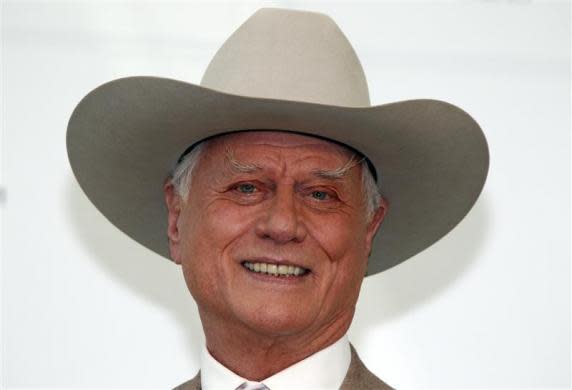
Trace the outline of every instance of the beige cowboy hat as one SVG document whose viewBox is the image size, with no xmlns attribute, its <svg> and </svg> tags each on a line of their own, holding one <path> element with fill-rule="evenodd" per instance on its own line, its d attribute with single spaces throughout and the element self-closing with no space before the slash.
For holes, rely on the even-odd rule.
<svg viewBox="0 0 572 390">
<path fill-rule="evenodd" d="M 72 169 L 81 187 L 97 208 L 114 224 L 129 236 L 156 253 L 168 258 L 167 213 L 163 198 L 163 182 L 183 153 L 192 145 L 207 138 L 230 132 L 248 130 L 283 130 L 317 136 L 345 144 L 366 156 L 375 169 L 382 194 L 391 205 L 374 243 L 368 266 L 368 275 L 383 271 L 402 262 L 433 244 L 457 225 L 473 206 L 483 187 L 488 169 L 489 157 L 486 139 L 478 124 L 463 110 L 449 103 L 431 99 L 410 100 L 374 106 L 370 105 L 367 83 L 360 62 L 348 40 L 332 19 L 321 13 L 265 8 L 254 14 L 231 35 L 218 51 L 208 66 L 200 85 L 158 77 L 131 77 L 114 80 L 95 89 L 82 99 L 72 114 L 67 131 L 67 150 Z"/>
</svg>

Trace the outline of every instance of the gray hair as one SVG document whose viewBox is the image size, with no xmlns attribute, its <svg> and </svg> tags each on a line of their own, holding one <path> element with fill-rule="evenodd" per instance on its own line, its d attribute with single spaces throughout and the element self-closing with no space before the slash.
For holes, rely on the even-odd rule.
<svg viewBox="0 0 572 390">
<path fill-rule="evenodd" d="M 333 177 L 331 176 L 339 177 L 343 176 L 350 169 L 357 165 L 361 165 L 362 175 L 362 180 L 363 198 L 366 208 L 366 213 L 369 223 L 380 205 L 381 195 L 379 187 L 375 180 L 365 157 L 358 159 L 355 153 L 346 164 L 334 171 L 324 172 L 324 176 Z M 171 174 L 171 181 L 177 194 L 186 202 L 189 193 L 193 171 L 210 140 L 206 140 L 201 142 L 192 148 L 192 150 L 176 165 Z"/>
</svg>

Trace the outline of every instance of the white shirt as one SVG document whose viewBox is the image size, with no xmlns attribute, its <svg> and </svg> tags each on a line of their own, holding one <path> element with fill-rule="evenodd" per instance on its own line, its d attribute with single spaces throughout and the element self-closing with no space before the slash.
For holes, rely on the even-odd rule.
<svg viewBox="0 0 572 390">
<path fill-rule="evenodd" d="M 339 389 L 348 371 L 351 359 L 350 345 L 347 336 L 344 336 L 330 346 L 283 370 L 262 381 L 270 390 L 289 390 L 293 389 L 324 390 Z M 203 390 L 233 390 L 245 382 L 254 383 L 243 378 L 233 372 L 214 359 L 204 345 L 201 354 L 201 386 Z"/>
</svg>

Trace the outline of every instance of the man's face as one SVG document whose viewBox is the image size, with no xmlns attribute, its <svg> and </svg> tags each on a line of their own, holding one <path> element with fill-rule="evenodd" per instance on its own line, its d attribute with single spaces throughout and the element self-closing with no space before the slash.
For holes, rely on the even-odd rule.
<svg viewBox="0 0 572 390">
<path fill-rule="evenodd" d="M 318 332 L 342 319 L 351 322 L 361 283 L 365 272 L 372 239 L 383 217 L 384 208 L 370 221 L 366 215 L 362 192 L 361 165 L 356 165 L 339 178 L 328 174 L 344 166 L 353 155 L 344 147 L 317 138 L 282 132 L 243 132 L 220 137 L 212 141 L 204 151 L 193 173 L 189 194 L 186 202 L 174 194 L 170 186 L 166 185 L 166 196 L 169 209 L 169 234 L 172 258 L 182 266 L 186 282 L 199 307 L 202 319 L 215 319 L 251 329 L 263 335 L 289 335 Z M 288 275 L 275 275 L 285 271 Z"/>
</svg>

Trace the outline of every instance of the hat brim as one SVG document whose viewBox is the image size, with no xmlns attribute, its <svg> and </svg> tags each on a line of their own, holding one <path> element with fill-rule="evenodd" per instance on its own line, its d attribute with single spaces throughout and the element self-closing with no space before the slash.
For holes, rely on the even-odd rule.
<svg viewBox="0 0 572 390">
<path fill-rule="evenodd" d="M 182 153 L 191 145 L 205 138 L 237 130 L 289 130 L 327 138 L 347 145 L 363 153 L 376 168 L 382 193 L 389 203 L 389 210 L 374 241 L 368 267 L 368 275 L 381 272 L 400 263 L 435 243 L 457 225 L 469 211 L 481 192 L 488 172 L 489 156 L 486 140 L 478 124 L 463 110 L 446 102 L 427 99 L 404 101 L 363 108 L 345 107 L 233 95 L 177 80 L 153 77 L 130 77 L 112 81 L 93 90 L 76 107 L 68 124 L 67 137 L 67 150 L 72 169 L 82 189 L 97 208 L 118 228 L 149 249 L 169 259 L 167 233 L 167 211 L 164 204 L 163 183 Z"/>
</svg>

